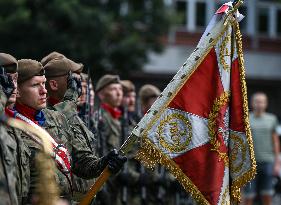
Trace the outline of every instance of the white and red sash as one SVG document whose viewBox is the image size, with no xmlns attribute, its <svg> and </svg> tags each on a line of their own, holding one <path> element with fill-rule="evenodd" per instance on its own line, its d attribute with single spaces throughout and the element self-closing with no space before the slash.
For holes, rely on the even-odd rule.
<svg viewBox="0 0 281 205">
<path fill-rule="evenodd" d="M 57 166 L 60 171 L 70 179 L 71 179 L 71 171 L 70 156 L 69 151 L 65 148 L 63 144 L 59 144 L 54 140 L 52 136 L 48 135 L 48 139 L 51 143 L 53 148 L 53 156 L 55 160 Z M 40 126 L 38 125 L 28 118 L 17 112 L 15 112 L 15 118 L 19 119 L 23 121 L 24 121 L 30 125 L 35 127 L 36 128 Z"/>
</svg>

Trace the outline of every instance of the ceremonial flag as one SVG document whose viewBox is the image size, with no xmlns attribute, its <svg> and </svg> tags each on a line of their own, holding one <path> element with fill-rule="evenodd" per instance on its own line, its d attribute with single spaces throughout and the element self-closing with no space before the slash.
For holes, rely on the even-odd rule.
<svg viewBox="0 0 281 205">
<path fill-rule="evenodd" d="M 254 177 L 256 167 L 253 148 L 253 144 L 249 125 L 247 95 L 241 35 L 238 23 L 242 17 L 235 7 L 234 9 L 231 2 L 224 5 L 217 11 L 193 52 L 133 131 L 132 134 L 139 137 L 140 147 L 136 157 L 147 166 L 152 167 L 159 163 L 167 168 L 177 179 L 198 204 L 234 204 L 240 200 L 240 188 Z"/>
</svg>

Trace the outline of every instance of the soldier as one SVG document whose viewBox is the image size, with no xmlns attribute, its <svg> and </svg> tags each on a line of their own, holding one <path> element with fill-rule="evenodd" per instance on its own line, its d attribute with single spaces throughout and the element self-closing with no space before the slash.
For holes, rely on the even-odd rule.
<svg viewBox="0 0 281 205">
<path fill-rule="evenodd" d="M 123 99 L 123 105 L 126 105 L 127 107 L 128 114 L 128 118 L 130 129 L 131 132 L 135 125 L 136 126 L 140 119 L 140 115 L 139 117 L 137 110 L 136 112 L 136 96 L 135 85 L 129 80 L 122 80 L 121 82 L 123 89 L 124 96 Z"/>
<path fill-rule="evenodd" d="M 73 147 L 81 157 L 87 157 L 88 160 L 96 160 L 95 151 L 94 135 L 85 125 L 78 115 L 77 106 L 77 100 L 82 89 L 77 86 L 80 82 L 79 83 L 80 74 L 83 68 L 83 65 L 74 62 L 66 57 L 56 58 L 50 60 L 44 67 L 45 71 L 45 75 L 47 79 L 46 87 L 49 95 L 48 98 L 48 109 L 58 111 L 61 113 L 63 113 L 66 118 L 70 128 L 73 138 L 71 143 Z M 82 197 L 88 190 L 95 181 L 89 181 L 83 180 L 79 178 L 74 174 L 73 180 L 74 198 L 76 201 L 80 201 Z M 76 77 L 72 76 L 76 75 Z"/>
<path fill-rule="evenodd" d="M 122 86 L 120 82 L 119 76 L 115 75 L 105 75 L 101 78 L 100 78 L 96 85 L 96 93 L 99 98 L 100 102 L 100 109 L 96 112 L 100 113 L 98 126 L 99 130 L 99 137 L 98 141 L 101 143 L 102 151 L 106 150 L 110 150 L 116 148 L 120 148 L 122 141 L 121 123 L 120 120 L 122 113 L 119 107 L 121 106 L 122 102 L 123 95 Z M 97 196 L 101 198 L 102 204 L 109 203 L 113 201 L 117 204 L 121 204 L 120 198 L 119 196 L 120 186 L 115 186 L 116 181 L 114 179 L 110 179 L 106 187 L 109 197 L 107 198 L 109 202 L 105 202 L 105 197 L 100 195 L 104 194 L 102 192 Z"/>
<path fill-rule="evenodd" d="M 79 117 L 83 120 L 89 130 L 90 129 L 91 131 L 95 131 L 94 128 L 94 93 L 93 86 L 91 80 L 87 74 L 83 73 L 81 73 L 82 87 L 82 91 L 81 95 L 78 99 L 78 103 Z"/>
<path fill-rule="evenodd" d="M 17 192 L 17 188 L 16 190 L 18 175 L 19 171 L 18 170 L 17 149 L 18 145 L 16 141 L 9 135 L 7 131 L 7 127 L 0 122 L 0 196 L 1 200 L 0 204 L 11 205 L 18 205 Z M 5 73 L 6 68 L 16 69 L 17 65 L 16 60 L 11 56 L 7 54 L 0 53 L 0 67 L 1 65 L 0 72 L 0 114 L 2 118 L 4 115 L 4 110 L 8 99 L 13 95 L 14 87 L 12 79 L 8 76 L 6 72 Z"/>
<path fill-rule="evenodd" d="M 68 133 L 69 128 L 65 116 L 58 112 L 46 109 L 47 91 L 45 88 L 45 81 L 46 83 L 45 73 L 42 64 L 34 60 L 28 59 L 23 59 L 18 61 L 18 94 L 17 101 L 15 105 L 15 117 L 24 121 L 35 127 L 40 126 L 46 129 L 46 130 L 51 136 L 49 139 L 54 148 L 54 159 L 57 165 L 57 181 L 59 182 L 61 193 L 61 197 L 68 199 L 71 198 L 72 185 L 71 180 L 72 172 L 80 177 L 87 178 L 97 177 L 105 167 L 107 164 L 111 172 L 116 173 L 122 166 L 125 160 L 115 152 L 111 152 L 104 157 L 99 159 L 95 158 L 88 158 L 87 154 L 81 154 L 72 143 L 76 139 Z M 36 169 L 34 165 L 34 158 L 40 149 L 39 142 L 28 137 L 23 132 L 21 136 L 29 147 L 31 151 L 30 167 L 31 185 L 29 201 L 34 201 L 36 198 L 36 193 L 34 193 L 34 187 L 37 178 Z"/>
<path fill-rule="evenodd" d="M 141 107 L 142 114 L 145 114 L 150 108 L 160 94 L 161 93 L 159 89 L 156 87 L 150 84 L 146 84 L 141 87 L 139 91 L 139 95 Z"/>
</svg>

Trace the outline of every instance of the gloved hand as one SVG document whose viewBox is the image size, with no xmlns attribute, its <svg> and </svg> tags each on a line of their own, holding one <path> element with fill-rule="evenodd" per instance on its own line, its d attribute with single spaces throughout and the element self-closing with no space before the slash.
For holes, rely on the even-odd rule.
<svg viewBox="0 0 281 205">
<path fill-rule="evenodd" d="M 77 91 L 77 92 L 79 95 L 80 97 L 82 93 L 82 88 L 81 77 L 80 79 L 76 76 L 74 76 L 79 74 L 73 74 L 71 71 L 68 76 L 67 83 L 67 87 L 76 91 Z"/>
<path fill-rule="evenodd" d="M 111 173 L 114 174 L 118 173 L 122 168 L 124 164 L 127 160 L 127 157 L 125 156 L 120 155 L 116 149 L 115 149 L 111 151 L 105 156 L 105 160 L 106 159 L 108 163 L 108 167 Z"/>
<path fill-rule="evenodd" d="M 0 67 L 0 83 L 2 87 L 3 92 L 4 92 L 7 97 L 7 99 L 10 97 L 14 90 L 15 89 L 13 81 L 11 77 L 12 76 L 7 75 L 7 73 L 6 73 L 4 68 L 2 67 Z"/>
</svg>

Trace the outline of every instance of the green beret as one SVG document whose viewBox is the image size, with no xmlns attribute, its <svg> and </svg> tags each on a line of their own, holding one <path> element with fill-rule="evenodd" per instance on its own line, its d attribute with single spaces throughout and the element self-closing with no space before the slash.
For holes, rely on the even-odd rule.
<svg viewBox="0 0 281 205">
<path fill-rule="evenodd" d="M 45 72 L 46 72 L 45 74 L 47 78 L 52 77 L 57 77 L 67 75 L 69 72 L 70 71 L 74 73 L 81 73 L 83 69 L 83 64 L 79 64 L 67 58 L 55 58 L 47 63 L 44 67 Z"/>
<path fill-rule="evenodd" d="M 142 103 L 146 102 L 149 98 L 156 97 L 158 97 L 160 94 L 161 93 L 159 89 L 153 85 L 149 84 L 147 84 L 145 85 L 140 88 L 139 95 L 140 99 Z"/>
<path fill-rule="evenodd" d="M 43 58 L 42 57 L 41 64 L 44 66 L 50 61 L 56 58 L 64 58 L 66 57 L 62 54 L 58 52 L 54 51 L 55 52 L 52 52 Z"/>
<path fill-rule="evenodd" d="M 9 73 L 13 73 L 17 72 L 18 67 L 18 63 L 16 59 L 12 56 L 9 54 L 4 53 L 0 53 L 0 66 L 4 67 L 6 72 Z"/>
<path fill-rule="evenodd" d="M 35 60 L 27 59 L 22 59 L 18 61 L 18 83 L 21 83 L 35 76 L 41 76 L 45 74 L 43 67 L 41 63 Z"/>
<path fill-rule="evenodd" d="M 125 95 L 130 92 L 135 92 L 135 85 L 129 80 L 121 80 L 121 84 Z"/>
<path fill-rule="evenodd" d="M 111 75 L 107 74 L 100 78 L 96 85 L 96 92 L 98 92 L 107 86 L 111 84 L 118 83 L 120 83 L 120 79 L 118 75 Z"/>
</svg>

